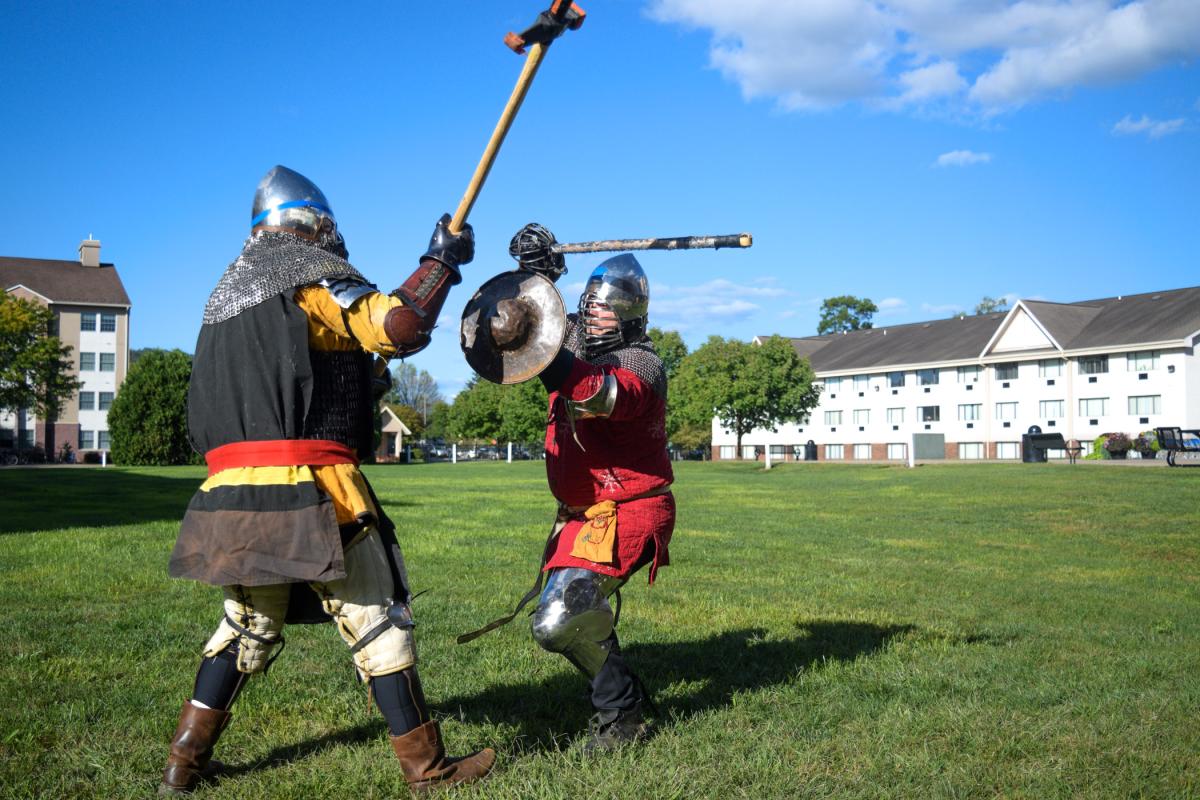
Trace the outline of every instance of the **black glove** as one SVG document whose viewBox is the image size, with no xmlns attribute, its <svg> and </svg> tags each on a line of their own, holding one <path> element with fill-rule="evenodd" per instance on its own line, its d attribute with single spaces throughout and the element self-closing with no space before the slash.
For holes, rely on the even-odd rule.
<svg viewBox="0 0 1200 800">
<path fill-rule="evenodd" d="M 452 217 L 448 213 L 442 215 L 437 224 L 430 241 L 429 248 L 422 258 L 435 260 L 446 266 L 457 276 L 461 277 L 458 266 L 472 262 L 474 255 L 474 236 L 472 226 L 464 223 L 462 230 L 457 234 L 452 233 L 449 228 Z"/>
</svg>

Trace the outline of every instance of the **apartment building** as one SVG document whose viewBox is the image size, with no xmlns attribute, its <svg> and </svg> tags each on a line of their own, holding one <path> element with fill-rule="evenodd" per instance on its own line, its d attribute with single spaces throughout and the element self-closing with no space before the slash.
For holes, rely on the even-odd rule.
<svg viewBox="0 0 1200 800">
<path fill-rule="evenodd" d="M 54 312 L 56 332 L 61 341 L 72 349 L 76 376 L 83 383 L 77 395 L 66 404 L 56 421 L 39 420 L 27 409 L 0 410 L 0 447 L 29 446 L 47 447 L 47 425 L 53 425 L 55 450 L 68 443 L 79 452 L 107 450 L 110 446 L 107 413 L 127 373 L 129 362 L 129 323 L 131 304 L 114 264 L 100 262 L 100 242 L 90 238 L 80 243 L 78 260 L 60 260 L 0 257 L 0 284 L 7 293 L 48 307 Z"/>
<path fill-rule="evenodd" d="M 810 360 L 822 390 L 819 406 L 801 423 L 784 425 L 776 432 L 757 430 L 743 437 L 743 457 L 752 458 L 769 448 L 773 460 L 802 460 L 806 442 L 814 442 L 821 460 L 907 460 L 915 434 L 942 434 L 945 459 L 1021 459 L 1021 435 L 1034 425 L 1080 443 L 1086 453 L 1101 433 L 1122 432 L 1132 435 L 1162 425 L 1200 428 L 1200 286 L 1174 290 L 1069 303 L 1020 300 L 1007 312 L 876 328 L 833 335 L 791 339 L 796 351 Z M 736 459 L 736 437 L 713 420 L 713 459 Z"/>
</svg>

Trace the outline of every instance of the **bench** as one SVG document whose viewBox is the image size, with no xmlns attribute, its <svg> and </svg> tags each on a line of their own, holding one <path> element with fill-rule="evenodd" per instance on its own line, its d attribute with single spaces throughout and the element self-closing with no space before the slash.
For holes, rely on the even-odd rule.
<svg viewBox="0 0 1200 800">
<path fill-rule="evenodd" d="M 1076 460 L 1082 451 L 1082 447 L 1078 444 L 1068 445 L 1061 433 L 1032 433 L 1026 435 L 1029 446 L 1033 449 L 1045 451 L 1050 450 L 1065 450 L 1071 464 L 1075 464 Z"/>
<path fill-rule="evenodd" d="M 1194 429 L 1182 429 L 1178 427 L 1159 427 L 1154 430 L 1161 449 L 1167 452 L 1167 462 L 1169 466 L 1184 466 L 1176 461 L 1178 453 L 1191 454 L 1200 454 L 1200 430 Z M 1197 460 L 1193 466 L 1200 466 L 1200 460 Z"/>
</svg>

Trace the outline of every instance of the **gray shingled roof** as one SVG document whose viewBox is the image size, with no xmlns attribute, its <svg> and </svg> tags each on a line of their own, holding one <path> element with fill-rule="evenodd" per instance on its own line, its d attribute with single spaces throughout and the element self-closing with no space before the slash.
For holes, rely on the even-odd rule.
<svg viewBox="0 0 1200 800">
<path fill-rule="evenodd" d="M 875 370 L 893 366 L 977 359 L 1008 314 L 999 313 L 892 326 L 821 336 L 792 338 L 797 353 L 809 358 L 815 371 Z M 1200 287 L 1173 290 L 1063 304 L 1041 301 L 1021 301 L 1066 351 L 1177 340 L 1200 331 Z"/>
<path fill-rule="evenodd" d="M 56 303 L 119 305 L 132 305 L 113 263 L 103 263 L 98 267 L 85 267 L 78 261 L 0 257 L 0 289 L 7 291 L 17 285 L 22 285 Z"/>
</svg>

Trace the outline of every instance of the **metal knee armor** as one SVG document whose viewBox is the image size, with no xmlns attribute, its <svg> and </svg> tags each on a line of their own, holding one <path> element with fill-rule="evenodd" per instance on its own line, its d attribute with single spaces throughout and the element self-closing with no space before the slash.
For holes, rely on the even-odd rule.
<svg viewBox="0 0 1200 800">
<path fill-rule="evenodd" d="M 565 568 L 552 571 L 532 618 L 532 636 L 547 651 L 563 654 L 590 679 L 598 673 L 609 654 L 607 642 L 614 628 L 614 613 L 607 599 L 624 581 L 618 578 L 602 575 L 583 568 Z"/>
</svg>

